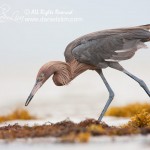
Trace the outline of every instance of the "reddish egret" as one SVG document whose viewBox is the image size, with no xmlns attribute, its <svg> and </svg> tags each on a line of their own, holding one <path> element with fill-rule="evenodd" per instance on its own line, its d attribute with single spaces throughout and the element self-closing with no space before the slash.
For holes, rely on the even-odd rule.
<svg viewBox="0 0 150 150">
<path fill-rule="evenodd" d="M 122 67 L 119 63 L 119 61 L 127 60 L 134 56 L 135 53 L 138 49 L 147 47 L 144 43 L 150 41 L 150 24 L 145 25 L 127 28 L 112 29 L 100 31 L 88 34 L 78 38 L 70 43 L 66 48 L 64 53 L 66 62 L 56 61 L 51 61 L 43 65 L 40 69 L 37 75 L 36 82 L 26 102 L 25 106 L 27 106 L 37 91 L 45 82 L 52 74 L 55 85 L 60 86 L 66 85 L 70 82 L 76 77 L 80 74 L 87 70 L 95 70 L 99 74 L 105 85 L 109 93 L 109 97 L 102 112 L 97 120 L 101 121 L 110 104 L 114 97 L 114 93 L 103 74 L 102 69 L 110 67 L 123 72 L 136 81 L 145 91 L 150 98 L 150 92 L 147 86 L 144 81 L 135 76 Z"/>
</svg>

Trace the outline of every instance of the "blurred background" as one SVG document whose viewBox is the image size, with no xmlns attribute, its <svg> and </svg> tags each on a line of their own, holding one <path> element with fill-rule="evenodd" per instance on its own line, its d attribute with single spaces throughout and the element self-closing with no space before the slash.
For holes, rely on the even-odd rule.
<svg viewBox="0 0 150 150">
<path fill-rule="evenodd" d="M 64 61 L 64 50 L 68 43 L 78 37 L 91 32 L 112 28 L 127 27 L 146 24 L 150 24 L 150 17 L 149 12 L 150 0 L 144 0 L 140 1 L 134 0 L 127 0 L 123 1 L 119 0 L 112 1 L 106 0 L 94 0 L 90 1 L 84 0 L 65 0 L 61 1 L 57 0 L 54 1 L 50 0 L 27 0 L 23 1 L 17 0 L 1 0 L 0 3 L 0 80 L 0 108 L 3 112 L 11 110 L 10 108 L 19 107 L 25 108 L 24 104 L 35 82 L 36 75 L 40 67 L 45 63 L 49 61 L 56 60 Z M 98 74 L 93 71 L 87 71 L 71 82 L 68 86 L 60 87 L 56 87 L 50 78 L 38 92 L 28 107 L 31 110 L 39 114 L 58 116 L 64 119 L 71 116 L 82 117 L 93 117 L 97 118 L 109 96 L 107 90 Z M 133 102 L 149 102 L 149 98 L 142 88 L 133 80 L 124 74 L 110 68 L 104 70 L 105 76 L 115 93 L 115 98 L 111 105 L 121 105 Z M 121 63 L 127 70 L 145 81 L 150 88 L 150 48 L 139 50 L 133 58 L 127 61 L 121 62 Z M 150 42 L 146 44 L 150 47 Z"/>
</svg>

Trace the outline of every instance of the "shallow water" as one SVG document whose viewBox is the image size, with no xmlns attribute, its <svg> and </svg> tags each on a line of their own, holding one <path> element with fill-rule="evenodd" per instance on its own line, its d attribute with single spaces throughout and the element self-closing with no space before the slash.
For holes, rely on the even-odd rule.
<svg viewBox="0 0 150 150">
<path fill-rule="evenodd" d="M 8 0 L 0 1 L 0 56 L 0 106 L 1 114 L 5 114 L 18 107 L 24 108 L 24 104 L 34 84 L 36 75 L 41 65 L 50 60 L 64 60 L 63 53 L 66 46 L 69 42 L 82 35 L 95 31 L 111 28 L 125 27 L 145 24 L 149 24 L 150 18 L 149 11 L 150 1 L 146 0 L 140 1 L 133 1 L 129 0 L 123 1 L 118 0 L 114 1 L 105 0 L 105 1 L 94 0 L 90 2 L 77 0 L 75 1 L 66 0 L 62 1 L 55 0 L 55 1 L 28 0 L 24 1 L 15 0 L 12 2 Z M 38 92 L 30 104 L 27 108 L 34 114 L 46 118 L 51 121 L 57 121 L 66 119 L 68 117 L 76 121 L 82 120 L 86 118 L 98 118 L 99 115 L 108 97 L 108 93 L 103 83 L 98 75 L 93 71 L 87 71 L 73 81 L 68 86 L 62 87 L 56 87 L 50 79 Z M 91 149 L 98 147 L 102 149 L 112 149 L 112 145 L 114 149 L 148 149 L 150 144 L 148 140 L 149 137 L 138 136 L 134 137 L 110 138 L 106 137 L 95 139 L 91 139 L 91 142 L 87 144 L 65 144 L 65 145 L 53 143 L 49 138 L 43 140 L 39 139 L 23 141 L 18 140 L 10 143 L 4 142 L 0 142 L 0 149 L 40 149 L 44 147 L 46 149 L 52 148 L 53 149 L 84 149 L 82 148 Z M 104 73 L 116 95 L 112 105 L 120 105 L 137 101 L 140 102 L 148 102 L 149 98 L 141 87 L 134 81 L 122 73 L 119 72 L 112 69 L 105 69 Z M 65 22 L 61 23 L 55 22 L 13 22 L 9 20 L 3 23 L 1 19 L 2 9 L 5 5 L 8 10 L 7 16 L 11 16 L 13 12 L 17 12 L 19 16 L 23 15 L 26 17 L 41 17 L 41 15 L 35 14 L 30 15 L 28 14 L 25 15 L 26 10 L 38 10 L 42 9 L 49 10 L 53 10 L 58 9 L 64 11 L 72 11 L 71 17 L 80 17 L 83 21 L 75 22 Z M 137 52 L 133 59 L 122 62 L 121 63 L 126 69 L 146 82 L 149 88 L 150 86 L 150 64 L 149 60 L 150 56 L 150 48 L 146 49 L 142 49 Z M 118 120 L 112 120 L 113 124 Z M 56 15 L 51 15 L 50 17 L 56 17 Z M 58 18 L 63 16 L 57 15 Z M 62 17 L 69 17 L 65 15 Z M 146 44 L 150 47 L 149 43 Z"/>
</svg>

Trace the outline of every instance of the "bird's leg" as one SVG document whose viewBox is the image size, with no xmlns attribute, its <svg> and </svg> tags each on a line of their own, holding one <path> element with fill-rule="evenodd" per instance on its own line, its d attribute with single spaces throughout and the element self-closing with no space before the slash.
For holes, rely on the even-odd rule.
<svg viewBox="0 0 150 150">
<path fill-rule="evenodd" d="M 115 62 L 111 62 L 109 65 L 110 67 L 118 70 L 123 72 L 133 79 L 140 84 L 140 85 L 145 91 L 148 95 L 150 98 L 150 91 L 144 81 L 135 76 L 123 68 L 120 64 Z"/>
<path fill-rule="evenodd" d="M 109 93 L 109 97 L 104 107 L 104 108 L 101 113 L 98 119 L 98 121 L 101 121 L 104 115 L 108 108 L 114 97 L 114 93 L 107 81 L 103 74 L 102 70 L 97 70 L 98 73 L 101 77 Z"/>
<path fill-rule="evenodd" d="M 144 81 L 135 76 L 126 70 L 124 68 L 123 72 L 133 79 L 140 84 L 140 85 L 145 91 L 148 95 L 150 98 L 150 91 Z"/>
</svg>

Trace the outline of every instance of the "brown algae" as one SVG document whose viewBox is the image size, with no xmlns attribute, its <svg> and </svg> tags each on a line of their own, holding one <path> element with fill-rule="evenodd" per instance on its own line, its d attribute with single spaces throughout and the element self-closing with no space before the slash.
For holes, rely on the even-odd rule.
<svg viewBox="0 0 150 150">
<path fill-rule="evenodd" d="M 141 112 L 141 113 L 136 114 L 134 117 L 131 117 L 131 121 L 129 121 L 127 125 L 128 127 L 141 128 L 146 127 L 150 127 L 150 113 L 143 109 Z"/>
<path fill-rule="evenodd" d="M 128 124 L 119 127 L 109 126 L 108 125 L 104 123 L 100 123 L 96 120 L 91 119 L 87 119 L 79 123 L 75 123 L 70 121 L 65 121 L 59 122 L 54 124 L 52 123 L 48 125 L 47 124 L 41 125 L 36 125 L 31 127 L 27 125 L 23 126 L 21 126 L 17 124 L 0 127 L 0 139 L 5 139 L 10 140 L 8 139 L 24 138 L 28 138 L 47 137 L 56 137 L 59 141 L 64 142 L 88 142 L 91 136 L 101 136 L 105 135 L 110 136 L 119 136 L 141 134 L 150 134 L 150 127 L 148 126 L 141 126 L 139 122 L 139 118 L 138 116 L 138 120 L 136 120 L 137 116 L 135 116 L 135 118 L 131 120 Z"/>
<path fill-rule="evenodd" d="M 145 135 L 150 134 L 150 114 L 148 106 L 150 106 L 147 104 L 138 104 L 140 103 L 129 105 L 123 108 L 122 107 L 120 108 L 125 109 L 124 112 L 128 110 L 129 112 L 131 107 L 135 110 L 129 114 L 131 115 L 135 114 L 128 123 L 120 126 L 110 126 L 103 122 L 100 122 L 96 120 L 92 119 L 87 119 L 79 123 L 75 123 L 69 120 L 65 120 L 61 122 L 56 123 L 52 123 L 40 125 L 28 126 L 29 125 L 22 126 L 17 124 L 0 127 L 0 139 L 4 139 L 9 140 L 20 138 L 27 138 L 48 137 L 54 137 L 59 140 L 57 141 L 64 142 L 88 142 L 92 136 L 101 136 L 105 135 L 110 136 L 116 136 L 135 135 L 140 134 Z M 22 110 L 16 110 L 11 114 L 7 116 L 3 117 L 4 116 L 0 117 L 2 122 L 3 121 L 17 119 L 35 119 L 35 117 L 31 116 L 28 111 Z M 135 109 L 139 110 L 137 109 L 141 108 L 140 112 Z M 126 113 L 125 116 L 129 116 Z M 122 109 L 122 113 L 123 115 L 123 111 Z"/>
<path fill-rule="evenodd" d="M 21 109 L 17 109 L 15 110 L 10 114 L 4 116 L 0 116 L 0 124 L 2 122 L 16 120 L 27 120 L 36 119 L 36 117 L 32 116 L 27 110 Z"/>
<path fill-rule="evenodd" d="M 124 106 L 116 106 L 109 108 L 107 112 L 106 111 L 106 116 L 110 116 L 121 117 L 131 117 L 139 113 L 143 110 L 144 110 L 148 113 L 150 113 L 150 104 L 148 103 L 131 103 L 133 104 L 129 104 Z"/>
</svg>

